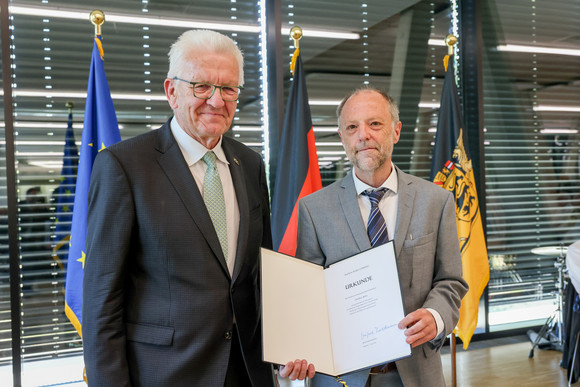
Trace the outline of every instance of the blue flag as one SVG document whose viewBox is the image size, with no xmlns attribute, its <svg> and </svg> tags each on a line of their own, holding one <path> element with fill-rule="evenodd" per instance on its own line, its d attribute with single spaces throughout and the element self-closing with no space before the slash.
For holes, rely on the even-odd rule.
<svg viewBox="0 0 580 387">
<path fill-rule="evenodd" d="M 75 195 L 74 205 L 65 290 L 65 312 L 81 337 L 82 305 L 82 290 L 86 249 L 85 245 L 88 205 L 88 194 L 91 174 L 94 160 L 99 151 L 117 142 L 121 139 L 113 103 L 104 70 L 103 53 L 101 37 L 96 37 L 93 49 L 88 84 L 78 172 Z"/>
<path fill-rule="evenodd" d="M 62 169 L 60 183 L 53 193 L 53 197 L 55 204 L 55 210 L 56 216 L 54 233 L 55 235 L 53 250 L 53 256 L 61 268 L 64 268 L 62 261 L 67 257 L 71 227 L 78 163 L 78 149 L 75 142 L 72 113 L 68 114 L 68 124 L 65 136 L 65 143 Z"/>
</svg>

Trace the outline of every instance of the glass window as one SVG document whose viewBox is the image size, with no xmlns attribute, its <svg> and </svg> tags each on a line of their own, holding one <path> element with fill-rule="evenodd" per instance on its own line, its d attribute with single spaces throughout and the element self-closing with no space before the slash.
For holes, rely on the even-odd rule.
<svg viewBox="0 0 580 387">
<path fill-rule="evenodd" d="M 541 324 L 554 310 L 565 247 L 580 238 L 580 104 L 579 66 L 580 6 L 572 0 L 482 1 L 482 52 L 485 182 L 486 221 L 491 274 L 488 295 L 489 313 L 487 317 L 491 331 Z M 54 250 L 70 222 L 61 218 L 54 191 L 60 186 L 69 110 L 66 103 L 72 102 L 72 124 L 76 142 L 80 146 L 86 91 L 94 30 L 87 17 L 92 9 L 71 0 L 49 1 L 13 0 L 11 4 L 13 36 L 15 135 L 22 300 L 22 351 L 25 360 L 56 358 L 82 353 L 82 341 L 64 314 L 64 281 L 68 245 L 62 244 L 55 259 Z M 452 25 L 452 6 L 449 1 L 413 1 L 281 0 L 283 70 L 285 98 L 291 81 L 289 65 L 294 48 L 287 30 L 297 24 L 305 31 L 300 46 L 308 90 L 323 186 L 341 178 L 350 168 L 338 136 L 335 110 L 341 98 L 351 90 L 367 82 L 387 90 L 399 104 L 403 131 L 392 160 L 405 171 L 428 180 L 443 76 L 444 39 Z M 245 55 L 245 82 L 232 130 L 227 133 L 264 155 L 262 54 L 259 30 L 259 2 L 242 0 L 188 1 L 145 1 L 109 0 L 98 3 L 108 18 L 103 27 L 105 67 L 123 139 L 158 128 L 172 115 L 163 91 L 169 46 L 183 31 L 206 22 L 237 40 Z M 11 354 L 7 219 L 6 150 L 2 124 L 0 156 L 0 364 L 11 363 Z M 137 16 L 141 23 L 123 21 L 120 16 Z M 482 308 L 480 320 L 487 319 Z M 63 11 L 78 11 L 78 16 Z"/>
<path fill-rule="evenodd" d="M 80 145 L 88 77 L 95 28 L 89 22 L 90 9 L 71 1 L 47 2 L 13 1 L 12 5 L 14 81 L 16 167 L 18 176 L 18 220 L 20 245 L 22 312 L 22 349 L 24 361 L 62 357 L 83 352 L 81 339 L 64 313 L 64 284 L 67 261 L 68 243 L 59 244 L 70 228 L 70 219 L 62 216 L 67 206 L 58 205 L 57 199 L 64 196 L 56 191 L 62 181 L 72 176 L 61 176 L 69 114 L 68 103 L 72 104 L 72 124 L 77 147 Z M 233 129 L 227 135 L 237 138 L 259 153 L 263 153 L 263 142 L 259 29 L 259 9 L 256 2 L 233 2 L 228 1 L 196 2 L 195 3 L 110 1 L 100 3 L 106 19 L 102 29 L 105 68 L 123 140 L 157 128 L 172 115 L 162 85 L 168 69 L 168 50 L 179 35 L 190 28 L 213 28 L 232 37 L 240 46 L 245 55 L 245 84 L 239 102 Z M 7 226 L 1 226 L 0 246 L 4 245 L 0 259 L 1 314 L 0 364 L 10 362 L 11 354 L 8 279 Z M 5 184 L 0 190 L 1 208 L 6 206 Z M 141 19 L 141 23 L 123 20 L 122 16 L 131 16 Z M 2 158 L 0 176 L 4 176 L 5 158 Z M 0 212 L 0 219 L 5 223 L 6 215 Z M 160 24 L 160 17 L 169 19 Z M 63 9 L 79 13 L 64 13 Z M 69 205 L 75 202 L 71 195 Z"/>
<path fill-rule="evenodd" d="M 485 154 L 488 252 L 490 257 L 491 277 L 489 287 L 489 324 L 492 331 L 518 326 L 541 323 L 555 311 L 555 296 L 561 289 L 560 279 L 565 273 L 563 262 L 567 246 L 580 239 L 580 201 L 579 148 L 580 89 L 574 81 L 578 77 L 579 61 L 578 41 L 569 37 L 580 34 L 577 20 L 580 15 L 580 6 L 570 1 L 551 3 L 544 1 L 515 3 L 488 0 L 482 8 L 483 24 L 483 80 L 485 135 Z M 512 23 L 509 15 L 517 15 L 522 23 Z M 565 54 L 565 49 L 577 50 L 575 55 Z"/>
</svg>

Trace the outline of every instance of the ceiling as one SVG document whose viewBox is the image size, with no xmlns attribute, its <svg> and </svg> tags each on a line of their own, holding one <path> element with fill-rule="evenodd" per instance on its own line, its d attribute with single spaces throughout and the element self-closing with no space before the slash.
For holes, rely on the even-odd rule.
<svg viewBox="0 0 580 387">
<path fill-rule="evenodd" d="M 60 173 L 59 163 L 62 153 L 67 112 L 65 103 L 72 100 L 77 142 L 81 139 L 82 119 L 94 30 L 87 18 L 91 10 L 97 7 L 105 12 L 107 20 L 102 29 L 106 71 L 123 139 L 159 126 L 171 115 L 167 102 L 163 100 L 163 82 L 167 69 L 167 54 L 170 45 L 187 27 L 177 25 L 182 22 L 235 23 L 239 32 L 223 31 L 233 36 L 245 53 L 246 88 L 241 96 L 235 125 L 249 127 L 250 131 L 233 130 L 235 135 L 259 151 L 263 140 L 261 131 L 251 129 L 261 125 L 261 84 L 260 61 L 259 10 L 256 1 L 238 0 L 160 0 L 52 1 L 15 0 L 10 3 L 13 11 L 16 137 L 22 185 L 42 183 L 43 175 Z M 294 0 L 281 3 L 282 26 L 300 25 L 305 31 L 300 44 L 315 126 L 335 126 L 334 105 L 317 105 L 315 101 L 340 99 L 346 92 L 366 80 L 388 89 L 393 68 L 397 40 L 401 39 L 400 23 L 402 11 L 423 3 L 428 12 L 423 22 L 429 24 L 431 38 L 441 42 L 450 29 L 450 9 L 447 1 L 369 0 L 362 1 L 340 0 Z M 482 1 L 485 15 L 482 25 L 484 32 L 493 29 L 493 39 L 499 44 L 532 45 L 542 47 L 580 49 L 580 4 L 573 0 Z M 506 64 L 507 77 L 516 89 L 537 94 L 538 105 L 580 106 L 580 56 L 503 52 Z M 437 103 L 443 76 L 442 59 L 446 52 L 446 47 L 430 45 L 426 54 L 415 62 L 412 56 L 406 57 L 405 66 L 416 68 L 416 75 L 422 77 L 421 102 Z M 544 127 L 576 129 L 580 126 L 580 112 L 544 112 Z M 360 34 L 360 39 L 350 40 L 308 36 L 313 29 Z M 291 40 L 283 35 L 283 57 L 289 59 L 293 50 Z M 143 19 L 143 25 L 114 21 L 118 16 L 131 16 Z M 44 11 L 44 16 L 25 15 L 32 9 Z M 286 90 L 290 78 L 287 62 L 284 69 Z M 70 12 L 78 12 L 84 19 L 68 18 Z M 425 107 L 421 109 L 429 115 L 434 108 Z M 326 139 L 336 143 L 337 139 L 331 136 Z M 154 24 L 163 19 L 163 26 Z"/>
</svg>

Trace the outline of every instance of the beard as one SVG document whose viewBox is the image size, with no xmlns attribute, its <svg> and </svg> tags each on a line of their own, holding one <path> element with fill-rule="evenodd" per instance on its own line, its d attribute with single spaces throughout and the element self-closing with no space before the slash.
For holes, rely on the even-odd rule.
<svg viewBox="0 0 580 387">
<path fill-rule="evenodd" d="M 391 156 L 393 148 L 393 143 L 389 142 L 382 145 L 374 141 L 366 141 L 364 142 L 357 143 L 355 147 L 346 150 L 347 156 L 351 162 L 358 170 L 366 172 L 372 172 L 380 168 L 388 161 Z"/>
</svg>

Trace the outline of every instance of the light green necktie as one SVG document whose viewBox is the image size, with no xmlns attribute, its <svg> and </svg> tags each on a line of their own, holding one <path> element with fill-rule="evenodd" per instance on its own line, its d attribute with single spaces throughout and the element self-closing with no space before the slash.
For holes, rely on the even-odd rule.
<svg viewBox="0 0 580 387">
<path fill-rule="evenodd" d="M 218 171 L 216 161 L 216 154 L 212 151 L 208 151 L 202 158 L 207 165 L 203 186 L 203 198 L 206 206 L 219 239 L 225 259 L 227 260 L 228 254 L 227 229 L 225 203 L 222 185 Z"/>
</svg>

